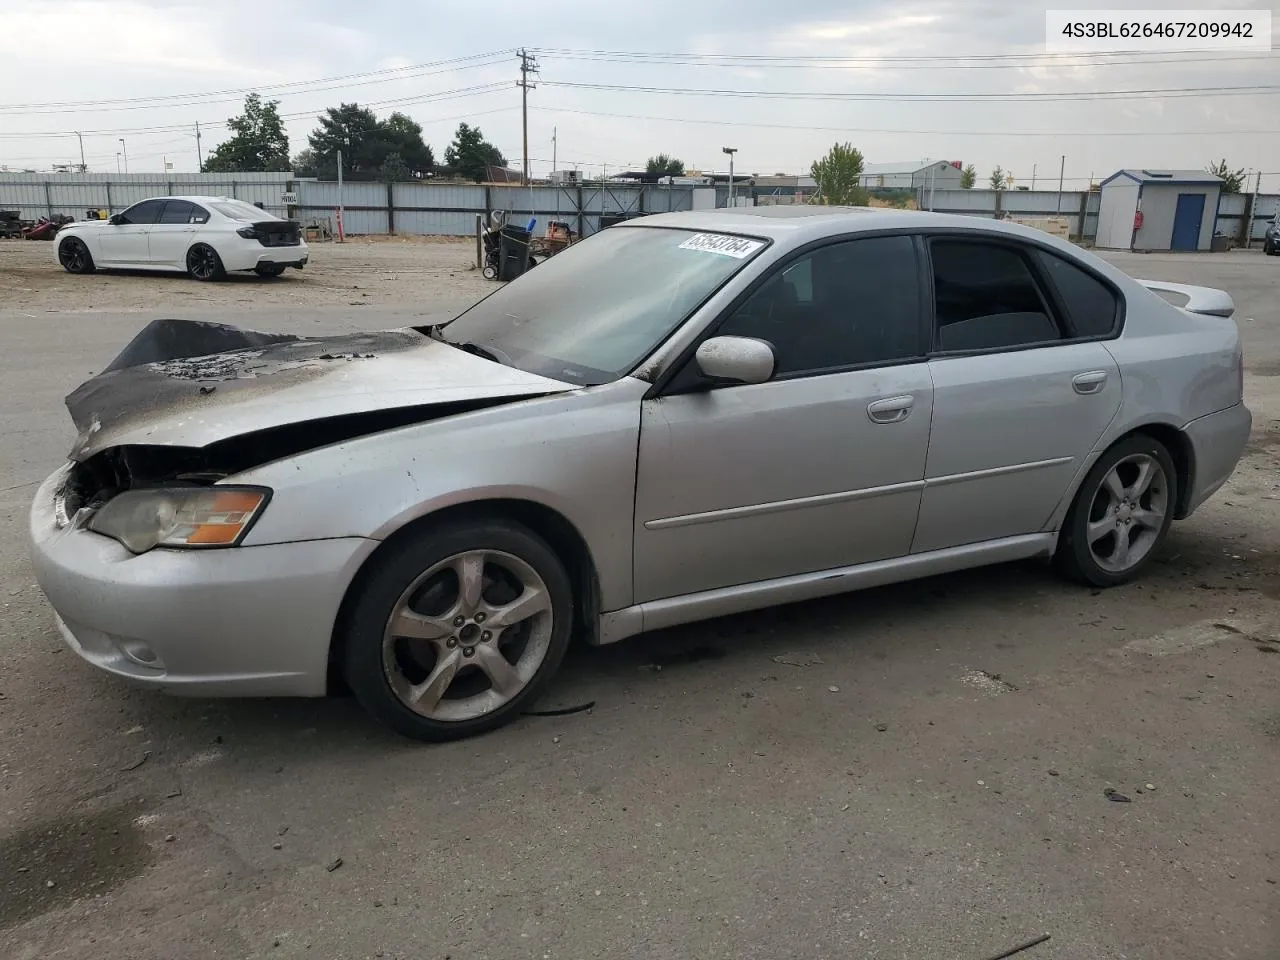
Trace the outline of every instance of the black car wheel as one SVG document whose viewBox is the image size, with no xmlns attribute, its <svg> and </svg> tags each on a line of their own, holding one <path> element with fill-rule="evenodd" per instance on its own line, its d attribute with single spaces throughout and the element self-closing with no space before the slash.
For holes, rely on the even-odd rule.
<svg viewBox="0 0 1280 960">
<path fill-rule="evenodd" d="M 545 541 L 523 526 L 509 522 L 475 521 L 441 526 L 393 543 L 377 555 L 363 574 L 339 630 L 344 680 L 370 715 L 406 737 L 427 741 L 455 740 L 497 728 L 513 720 L 537 698 L 557 670 L 569 644 L 573 619 L 573 590 L 565 566 Z"/>
<path fill-rule="evenodd" d="M 187 253 L 186 262 L 188 272 L 192 278 L 201 281 L 214 281 L 222 279 L 225 275 L 225 269 L 219 256 L 215 250 L 207 244 L 199 243 L 191 247 Z"/>
<path fill-rule="evenodd" d="M 58 254 L 59 261 L 67 272 L 75 274 L 84 274 L 93 273 L 96 268 L 89 250 L 82 240 L 74 236 L 65 238 L 59 243 Z"/>
</svg>

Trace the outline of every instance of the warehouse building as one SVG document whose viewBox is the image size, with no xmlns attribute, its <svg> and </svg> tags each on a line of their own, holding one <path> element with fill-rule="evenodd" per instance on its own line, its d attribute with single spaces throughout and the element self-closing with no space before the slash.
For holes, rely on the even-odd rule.
<svg viewBox="0 0 1280 960">
<path fill-rule="evenodd" d="M 1206 251 L 1212 248 L 1222 180 L 1209 173 L 1193 170 L 1123 169 L 1101 182 L 1096 246 L 1100 248 L 1145 251 Z"/>
<path fill-rule="evenodd" d="M 917 191 L 924 188 L 931 188 L 935 190 L 960 189 L 962 173 L 960 161 L 937 161 L 931 162 L 913 161 L 901 163 L 865 164 L 860 178 L 860 186 L 869 189 L 913 189 Z"/>
</svg>

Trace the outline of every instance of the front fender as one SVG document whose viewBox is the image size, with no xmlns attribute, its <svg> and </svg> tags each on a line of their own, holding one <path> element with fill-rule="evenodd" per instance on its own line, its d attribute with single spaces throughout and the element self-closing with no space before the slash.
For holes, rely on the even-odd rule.
<svg viewBox="0 0 1280 960">
<path fill-rule="evenodd" d="M 267 485 L 274 491 L 271 503 L 244 543 L 252 545 L 355 536 L 382 540 L 412 521 L 451 506 L 493 499 L 527 500 L 558 512 L 582 534 L 598 573 L 604 610 L 630 605 L 635 478 L 641 399 L 648 384 L 627 379 L 605 386 L 505 405 L 349 440 L 245 471 L 227 482 Z"/>
</svg>

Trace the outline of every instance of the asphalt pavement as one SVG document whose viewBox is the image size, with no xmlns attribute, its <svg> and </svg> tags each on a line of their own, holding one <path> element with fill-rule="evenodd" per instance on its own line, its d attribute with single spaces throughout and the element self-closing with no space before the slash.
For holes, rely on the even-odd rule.
<svg viewBox="0 0 1280 960">
<path fill-rule="evenodd" d="M 985 959 L 1049 933 L 1019 958 L 1280 958 L 1280 696 L 1280 389 L 1280 260 L 1239 254 L 1114 256 L 1132 274 L 1228 288 L 1235 297 L 1247 352 L 1255 435 L 1238 474 L 1199 514 L 1176 526 L 1151 573 L 1138 584 L 1099 593 L 1064 583 L 1036 563 L 1001 566 L 674 629 L 603 649 L 576 649 L 542 707 L 595 706 L 565 717 L 530 717 L 486 737 L 443 746 L 412 745 L 374 726 L 352 701 L 198 701 L 133 690 L 87 667 L 63 647 L 26 561 L 25 514 L 36 484 L 64 458 L 74 436 L 61 397 L 107 362 L 155 312 L 0 314 L 0 930 L 0 957 L 12 960 L 210 958 L 888 958 Z M 422 322 L 452 313 L 455 302 L 396 307 L 243 310 L 232 322 L 295 332 L 330 332 Z"/>
</svg>

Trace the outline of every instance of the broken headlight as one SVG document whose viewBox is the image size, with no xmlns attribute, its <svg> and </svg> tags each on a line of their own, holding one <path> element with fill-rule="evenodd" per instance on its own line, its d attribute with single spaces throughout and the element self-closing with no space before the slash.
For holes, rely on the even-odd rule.
<svg viewBox="0 0 1280 960">
<path fill-rule="evenodd" d="M 261 488 L 215 487 L 132 490 L 122 493 L 111 499 L 96 512 L 87 525 L 90 530 L 114 538 L 135 554 L 145 553 L 155 547 L 186 548 L 228 547 L 239 544 L 268 501 L 271 491 Z"/>
</svg>

